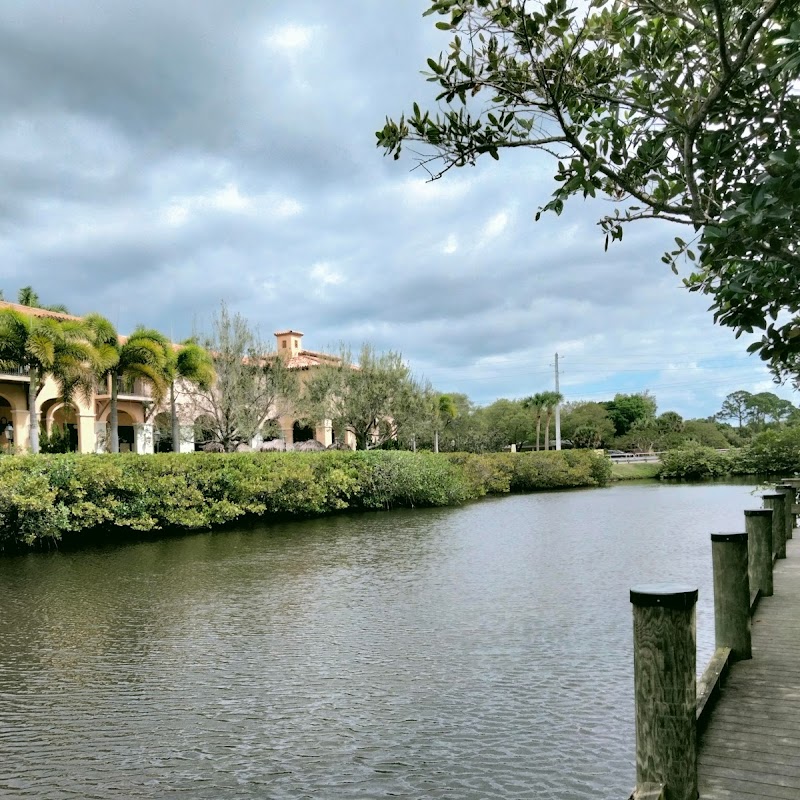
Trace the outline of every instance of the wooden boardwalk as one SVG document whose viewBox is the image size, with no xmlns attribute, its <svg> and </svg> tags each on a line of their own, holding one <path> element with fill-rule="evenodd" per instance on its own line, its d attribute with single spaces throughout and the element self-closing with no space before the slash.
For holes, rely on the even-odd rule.
<svg viewBox="0 0 800 800">
<path fill-rule="evenodd" d="M 800 800 L 800 534 L 795 530 L 795 537 L 787 542 L 787 558 L 776 561 L 774 573 L 774 596 L 761 599 L 752 619 L 753 660 L 739 662 L 732 667 L 699 745 L 699 787 L 701 800 L 754 800 L 758 798 L 785 800 Z"/>
</svg>

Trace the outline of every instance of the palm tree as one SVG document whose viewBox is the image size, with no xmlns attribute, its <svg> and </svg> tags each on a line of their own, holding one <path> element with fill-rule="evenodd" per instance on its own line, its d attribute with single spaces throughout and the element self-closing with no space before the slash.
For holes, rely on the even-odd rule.
<svg viewBox="0 0 800 800">
<path fill-rule="evenodd" d="M 88 395 L 91 390 L 91 379 L 96 357 L 94 350 L 86 338 L 86 328 L 79 320 L 60 321 L 51 317 L 38 317 L 8 308 L 0 310 L 0 366 L 26 369 L 30 378 L 28 386 L 29 428 L 30 449 L 34 453 L 39 453 L 39 425 L 36 400 L 47 375 L 51 375 L 57 383 L 64 403 L 69 404 L 77 389 Z"/>
<path fill-rule="evenodd" d="M 168 341 L 160 332 L 139 326 L 123 343 L 110 322 L 99 314 L 89 314 L 84 321 L 91 332 L 92 343 L 98 354 L 97 378 L 102 382 L 110 379 L 111 391 L 109 420 L 110 430 L 109 450 L 113 453 L 119 453 L 118 395 L 121 383 L 139 378 L 147 381 L 151 387 L 154 401 L 158 403 L 163 398 L 169 379 L 167 352 Z"/>
<path fill-rule="evenodd" d="M 443 430 L 458 416 L 458 410 L 452 398 L 448 395 L 444 394 L 436 395 L 434 412 L 435 416 L 434 441 L 434 452 L 439 453 L 439 437 L 440 429 Z"/>
<path fill-rule="evenodd" d="M 67 307 L 63 304 L 49 305 L 45 306 L 41 305 L 40 300 L 38 295 L 31 286 L 25 286 L 20 289 L 18 293 L 18 304 L 30 307 L 38 308 L 64 314 L 70 313 Z M 0 300 L 2 300 L 2 292 L 0 292 Z"/>
<path fill-rule="evenodd" d="M 547 393 L 538 393 L 528 397 L 523 400 L 523 407 L 534 411 L 536 422 L 536 450 L 540 450 L 540 436 L 542 415 L 547 405 Z"/>
<path fill-rule="evenodd" d="M 195 384 L 204 391 L 209 390 L 215 378 L 213 362 L 210 353 L 193 339 L 188 339 L 176 350 L 169 342 L 166 349 L 167 361 L 167 375 L 170 393 L 170 408 L 173 452 L 180 452 L 180 429 L 176 406 L 176 383 L 180 380 L 185 380 Z"/>
<path fill-rule="evenodd" d="M 550 438 L 549 434 L 551 417 L 557 405 L 562 402 L 563 397 L 560 393 L 553 391 L 549 391 L 542 394 L 546 414 L 545 437 L 545 450 L 549 449 Z"/>
<path fill-rule="evenodd" d="M 18 292 L 18 304 L 30 307 L 39 307 L 39 299 L 38 295 L 31 286 L 24 286 Z"/>
</svg>

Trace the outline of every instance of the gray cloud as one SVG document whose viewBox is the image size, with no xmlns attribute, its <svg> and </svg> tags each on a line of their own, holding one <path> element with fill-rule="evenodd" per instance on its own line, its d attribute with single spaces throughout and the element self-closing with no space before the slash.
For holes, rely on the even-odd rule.
<svg viewBox="0 0 800 800">
<path fill-rule="evenodd" d="M 426 59 L 448 45 L 421 14 L 427 2 L 379 3 L 367 0 L 332 3 L 316 0 L 271 5 L 260 0 L 185 0 L 59 4 L 30 0 L 0 5 L 0 278 L 7 297 L 31 283 L 45 302 L 63 302 L 78 312 L 101 310 L 124 331 L 143 322 L 180 339 L 207 324 L 222 299 L 257 324 L 263 335 L 288 326 L 305 330 L 307 346 L 320 348 L 371 340 L 379 348 L 401 350 L 412 366 L 444 390 L 464 391 L 480 402 L 529 394 L 552 385 L 550 364 L 556 349 L 564 355 L 564 385 L 572 398 L 654 387 L 660 401 L 686 414 L 711 414 L 727 391 L 760 386 L 767 374 L 725 330 L 714 328 L 703 299 L 688 294 L 658 260 L 675 233 L 664 225 L 628 229 L 624 242 L 605 253 L 595 221 L 607 203 L 577 203 L 535 225 L 532 218 L 551 190 L 551 164 L 543 157 L 521 152 L 426 183 L 412 159 L 386 160 L 374 146 L 374 132 L 388 116 L 432 97 L 433 88 L 418 74 Z"/>
</svg>

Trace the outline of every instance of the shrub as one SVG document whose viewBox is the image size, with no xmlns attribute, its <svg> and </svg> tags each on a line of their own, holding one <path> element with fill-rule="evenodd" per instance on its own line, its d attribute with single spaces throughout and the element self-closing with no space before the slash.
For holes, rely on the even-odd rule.
<svg viewBox="0 0 800 800">
<path fill-rule="evenodd" d="M 514 454 L 441 454 L 375 451 L 365 452 L 334 451 L 319 453 L 158 454 L 145 457 L 134 454 L 79 455 L 75 454 L 26 456 L 0 460 L 0 550 L 31 546 L 92 530 L 108 534 L 114 530 L 139 531 L 207 528 L 250 517 L 319 515 L 348 509 L 385 509 L 401 506 L 446 506 L 474 499 L 487 494 L 605 484 L 611 471 L 607 459 L 589 451 Z"/>
<path fill-rule="evenodd" d="M 698 445 L 690 445 L 685 447 L 668 451 L 661 457 L 661 464 L 660 477 L 698 480 L 731 473 L 733 465 L 732 457 L 727 453 L 721 453 L 711 448 Z"/>
<path fill-rule="evenodd" d="M 734 456 L 733 464 L 736 472 L 742 474 L 800 474 L 800 427 L 795 426 L 783 429 L 766 431 L 757 435 Z"/>
</svg>

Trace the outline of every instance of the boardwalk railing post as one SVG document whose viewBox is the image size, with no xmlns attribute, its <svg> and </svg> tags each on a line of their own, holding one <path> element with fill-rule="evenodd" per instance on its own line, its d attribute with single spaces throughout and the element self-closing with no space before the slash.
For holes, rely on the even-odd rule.
<svg viewBox="0 0 800 800">
<path fill-rule="evenodd" d="M 696 736 L 696 630 L 695 609 L 698 593 L 696 588 L 659 584 L 634 587 L 630 589 L 630 599 L 633 606 L 634 640 L 634 686 L 635 690 L 637 789 L 660 784 L 665 787 L 665 796 L 671 800 L 696 800 L 698 794 Z"/>
<path fill-rule="evenodd" d="M 785 492 L 786 498 L 786 505 L 785 509 L 786 521 L 786 540 L 793 539 L 793 531 L 795 518 L 793 510 L 796 502 L 796 487 L 791 483 L 787 482 L 778 485 L 775 490 Z"/>
<path fill-rule="evenodd" d="M 785 529 L 785 505 L 787 497 L 784 493 L 772 492 L 762 495 L 763 504 L 765 508 L 773 510 L 773 539 L 772 543 L 773 553 L 778 558 L 786 558 Z"/>
<path fill-rule="evenodd" d="M 748 555 L 750 590 L 760 590 L 761 596 L 767 597 L 773 595 L 773 570 L 772 519 L 774 512 L 770 509 L 749 509 L 744 511 L 745 519 L 745 529 L 748 535 Z"/>
<path fill-rule="evenodd" d="M 731 648 L 731 661 L 751 659 L 750 592 L 748 570 L 748 533 L 715 533 L 711 535 L 712 549 L 716 648 L 727 647 Z"/>
<path fill-rule="evenodd" d="M 795 497 L 793 506 L 791 519 L 792 525 L 792 531 L 796 525 L 798 510 L 797 499 L 800 492 L 800 478 L 794 477 L 783 480 L 783 483 L 793 487 L 795 490 Z"/>
</svg>

